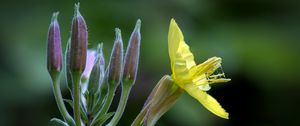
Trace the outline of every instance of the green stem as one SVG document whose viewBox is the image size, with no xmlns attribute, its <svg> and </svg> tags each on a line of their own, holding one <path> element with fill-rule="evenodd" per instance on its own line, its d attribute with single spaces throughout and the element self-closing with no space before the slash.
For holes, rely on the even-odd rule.
<svg viewBox="0 0 300 126">
<path fill-rule="evenodd" d="M 73 95 L 74 101 L 73 100 L 74 107 L 74 111 L 73 109 L 74 114 L 74 118 L 75 120 L 76 126 L 81 126 L 80 111 L 80 98 L 81 94 L 80 91 L 81 75 L 80 73 L 74 73 L 72 74 L 73 86 L 73 93 L 74 97 Z"/>
<path fill-rule="evenodd" d="M 103 107 L 100 112 L 100 115 L 102 115 L 106 113 L 107 113 L 108 110 L 113 100 L 113 96 L 114 98 L 116 88 L 114 87 L 113 87 L 109 89 L 108 95 Z"/>
<path fill-rule="evenodd" d="M 113 118 L 107 126 L 116 126 L 117 124 L 121 118 L 125 109 L 127 102 L 131 89 L 132 86 L 127 84 L 123 84 L 122 87 L 122 92 L 119 104 L 116 112 Z"/>
<path fill-rule="evenodd" d="M 74 125 L 74 121 L 70 114 L 68 112 L 65 106 L 62 96 L 60 86 L 60 74 L 58 73 L 52 74 L 53 76 L 52 75 L 53 86 L 53 90 L 56 102 L 60 112 L 66 122 L 70 125 Z"/>
<path fill-rule="evenodd" d="M 113 100 L 115 94 L 116 86 L 110 86 L 109 88 L 107 97 L 104 104 L 102 108 L 96 115 L 91 124 L 92 125 L 93 125 L 97 122 L 94 121 L 96 120 L 101 116 L 106 113 L 107 113 L 108 110 Z"/>
</svg>

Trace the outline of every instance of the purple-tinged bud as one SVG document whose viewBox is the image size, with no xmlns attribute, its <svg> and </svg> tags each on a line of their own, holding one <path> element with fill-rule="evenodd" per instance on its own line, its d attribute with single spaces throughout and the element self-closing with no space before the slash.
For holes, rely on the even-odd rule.
<svg viewBox="0 0 300 126">
<path fill-rule="evenodd" d="M 116 36 L 114 44 L 111 55 L 110 60 L 108 67 L 107 77 L 109 85 L 113 86 L 117 86 L 120 82 L 123 69 L 122 70 L 123 64 L 123 43 L 121 34 L 121 30 L 117 28 L 115 29 L 116 33 Z"/>
<path fill-rule="evenodd" d="M 124 65 L 124 69 L 123 80 L 125 81 L 129 81 L 132 82 L 128 84 L 134 84 L 135 83 L 138 67 L 139 60 L 140 48 L 141 35 L 140 33 L 141 21 L 139 18 L 137 21 L 134 29 L 129 40 L 129 41 L 126 52 L 125 57 Z M 128 83 L 125 83 L 123 84 L 127 84 Z"/>
<path fill-rule="evenodd" d="M 87 27 L 84 19 L 80 13 L 79 10 L 79 4 L 75 4 L 75 13 L 74 17 L 72 21 L 71 40 L 70 59 L 70 71 L 72 72 L 76 72 L 81 73 L 84 71 L 86 64 L 87 50 L 88 38 Z"/>
<path fill-rule="evenodd" d="M 58 12 L 57 12 L 53 14 L 51 23 L 49 28 L 48 35 L 48 39 L 47 56 L 47 68 L 50 74 L 51 74 L 54 72 L 61 72 L 62 68 L 63 61 L 62 58 L 61 40 L 60 34 L 60 30 L 59 25 L 57 20 Z"/>
<path fill-rule="evenodd" d="M 103 45 L 102 43 L 98 45 L 97 50 L 95 61 L 93 64 L 94 64 L 92 68 L 91 73 L 89 80 L 88 89 L 89 93 L 94 94 L 98 91 L 103 80 L 105 71 L 105 63 L 103 54 L 102 49 L 102 45 Z"/>
</svg>

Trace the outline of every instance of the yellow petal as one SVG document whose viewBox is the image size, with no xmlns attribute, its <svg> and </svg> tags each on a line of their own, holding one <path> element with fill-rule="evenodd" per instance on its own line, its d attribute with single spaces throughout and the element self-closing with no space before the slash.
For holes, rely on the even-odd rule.
<svg viewBox="0 0 300 126">
<path fill-rule="evenodd" d="M 184 80 L 188 78 L 193 74 L 188 70 L 194 66 L 195 66 L 194 56 L 193 55 L 190 51 L 189 46 L 185 43 L 183 34 L 182 33 L 180 29 L 174 19 L 172 19 L 170 23 L 169 33 L 168 38 L 168 42 L 169 54 L 171 62 L 171 67 L 173 75 L 173 77 L 177 80 Z"/>
<path fill-rule="evenodd" d="M 190 95 L 196 99 L 207 109 L 216 115 L 223 118 L 228 119 L 229 117 L 229 115 L 213 97 L 208 94 L 204 91 L 203 91 L 193 84 L 186 84 L 184 88 L 188 93 Z"/>
<path fill-rule="evenodd" d="M 182 60 L 183 59 L 186 63 L 186 67 L 189 69 L 196 65 L 195 63 L 193 54 L 191 52 L 189 47 L 184 41 L 180 41 L 178 49 L 176 53 L 176 57 L 175 62 L 178 61 Z"/>
<path fill-rule="evenodd" d="M 171 61 L 171 62 L 175 60 L 177 50 L 179 46 L 180 41 L 184 40 L 183 34 L 182 33 L 174 19 L 171 19 L 170 26 L 169 25 L 168 41 L 168 46 L 169 54 Z"/>
</svg>

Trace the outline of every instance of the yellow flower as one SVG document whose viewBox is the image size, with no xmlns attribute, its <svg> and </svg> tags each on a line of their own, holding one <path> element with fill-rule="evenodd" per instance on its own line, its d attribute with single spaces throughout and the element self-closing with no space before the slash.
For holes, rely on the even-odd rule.
<svg viewBox="0 0 300 126">
<path fill-rule="evenodd" d="M 169 55 L 170 57 L 172 73 L 172 78 L 175 83 L 184 90 L 190 95 L 199 101 L 203 106 L 216 115 L 223 118 L 228 119 L 229 115 L 213 97 L 206 93 L 210 88 L 209 84 L 215 83 L 226 82 L 230 81 L 230 79 L 226 79 L 223 72 L 214 74 L 217 70 L 221 68 L 221 57 L 213 57 L 209 59 L 203 63 L 196 65 L 193 54 L 190 51 L 189 46 L 185 43 L 183 34 L 173 18 L 170 23 L 168 38 Z"/>
</svg>

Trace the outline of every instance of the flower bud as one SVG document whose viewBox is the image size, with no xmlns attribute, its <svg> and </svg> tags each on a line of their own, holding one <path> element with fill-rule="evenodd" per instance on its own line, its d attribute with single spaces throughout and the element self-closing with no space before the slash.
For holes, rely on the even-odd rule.
<svg viewBox="0 0 300 126">
<path fill-rule="evenodd" d="M 75 72 L 82 73 L 84 70 L 86 65 L 87 49 L 88 38 L 87 27 L 84 19 L 80 13 L 79 10 L 79 4 L 75 4 L 75 13 L 74 17 L 72 21 L 71 40 L 70 59 L 70 70 L 71 72 Z"/>
<path fill-rule="evenodd" d="M 139 58 L 140 50 L 141 33 L 140 35 L 141 20 L 139 19 L 138 19 L 135 26 L 134 30 L 131 35 L 127 48 L 125 56 L 124 66 L 124 70 L 123 79 L 131 81 L 130 85 L 135 83 L 138 67 Z"/>
<path fill-rule="evenodd" d="M 57 12 L 53 14 L 51 23 L 49 27 L 48 34 L 48 38 L 47 55 L 47 68 L 50 74 L 51 74 L 54 72 L 60 72 L 62 69 L 62 62 L 63 64 L 62 57 L 61 40 L 60 34 L 60 30 L 59 25 L 57 20 L 58 12 Z"/>
<path fill-rule="evenodd" d="M 105 63 L 103 54 L 102 49 L 102 45 L 103 45 L 102 43 L 98 45 L 97 49 L 95 62 L 92 64 L 94 64 L 92 69 L 91 74 L 89 79 L 88 90 L 90 94 L 95 94 L 99 89 L 101 83 L 102 83 L 104 76 Z"/>
<path fill-rule="evenodd" d="M 115 30 L 116 32 L 116 36 L 114 44 L 111 55 L 110 60 L 108 67 L 107 78 L 108 83 L 111 85 L 117 86 L 120 82 L 121 77 L 123 69 L 122 70 L 123 60 L 123 43 L 120 29 L 116 28 Z"/>
<path fill-rule="evenodd" d="M 67 42 L 66 48 L 65 51 L 65 55 L 64 53 L 65 57 L 65 65 L 66 77 L 67 85 L 69 89 L 70 90 L 74 89 L 72 87 L 72 80 L 70 70 L 70 48 L 71 38 L 69 38 Z"/>
</svg>

